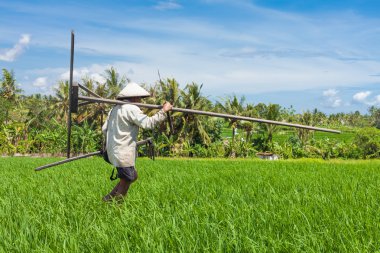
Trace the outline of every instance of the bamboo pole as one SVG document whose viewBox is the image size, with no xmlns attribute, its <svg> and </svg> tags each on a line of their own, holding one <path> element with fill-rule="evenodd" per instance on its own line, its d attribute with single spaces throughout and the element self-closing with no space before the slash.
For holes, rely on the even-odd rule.
<svg viewBox="0 0 380 253">
<path fill-rule="evenodd" d="M 89 157 L 97 155 L 99 155 L 103 152 L 101 151 L 97 151 L 92 153 L 86 154 L 81 156 L 73 157 L 60 161 L 49 164 L 42 166 L 39 167 L 35 169 L 35 171 L 39 171 L 44 169 L 59 165 L 73 161 Z"/>
<path fill-rule="evenodd" d="M 52 167 L 66 163 L 81 159 L 97 155 L 101 155 L 102 153 L 102 151 L 97 151 L 95 152 L 94 152 L 79 156 L 70 158 L 64 160 L 41 166 L 35 169 L 35 171 L 40 171 L 44 169 Z M 136 147 L 152 142 L 152 138 L 147 138 L 147 139 L 136 142 Z"/>
<path fill-rule="evenodd" d="M 299 124 L 295 124 L 284 122 L 269 120 L 250 117 L 232 115 L 219 113 L 202 111 L 198 110 L 178 108 L 173 107 L 171 111 L 193 114 L 203 115 L 215 117 L 225 118 L 237 120 L 241 120 L 262 123 L 279 125 L 298 128 L 319 131 L 339 134 L 342 132 L 336 130 L 303 125 Z M 146 108 L 151 109 L 160 109 L 163 107 L 160 105 L 155 105 L 139 103 L 132 103 L 124 101 L 115 100 L 100 98 L 96 98 L 84 96 L 78 96 L 78 99 L 81 100 L 93 102 L 98 103 L 103 103 L 123 105 L 124 104 L 132 104 L 137 106 Z"/>
<path fill-rule="evenodd" d="M 86 101 L 86 102 L 79 103 L 78 106 L 78 107 L 87 105 L 92 104 L 95 102 Z"/>
<path fill-rule="evenodd" d="M 102 98 L 100 96 L 88 88 L 78 83 L 78 85 L 79 87 L 87 92 L 92 95 L 98 98 Z"/>
</svg>

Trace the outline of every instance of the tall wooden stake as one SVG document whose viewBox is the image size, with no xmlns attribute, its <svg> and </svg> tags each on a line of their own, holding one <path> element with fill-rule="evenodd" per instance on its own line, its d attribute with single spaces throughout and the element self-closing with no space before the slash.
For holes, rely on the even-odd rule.
<svg viewBox="0 0 380 253">
<path fill-rule="evenodd" d="M 72 122 L 71 113 L 71 103 L 73 78 L 73 74 L 74 56 L 74 31 L 71 31 L 71 47 L 70 66 L 70 74 L 69 93 L 69 97 L 68 116 L 67 124 L 68 128 L 67 145 L 67 158 L 70 158 L 71 140 L 71 126 Z"/>
</svg>

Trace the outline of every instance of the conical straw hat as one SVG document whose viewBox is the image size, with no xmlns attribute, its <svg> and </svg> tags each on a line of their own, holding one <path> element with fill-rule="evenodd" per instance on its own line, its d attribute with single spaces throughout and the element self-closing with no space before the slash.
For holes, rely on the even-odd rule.
<svg viewBox="0 0 380 253">
<path fill-rule="evenodd" d="M 117 99 L 121 99 L 135 97 L 150 97 L 150 96 L 149 92 L 136 83 L 132 82 L 131 82 L 127 84 L 117 96 Z"/>
</svg>

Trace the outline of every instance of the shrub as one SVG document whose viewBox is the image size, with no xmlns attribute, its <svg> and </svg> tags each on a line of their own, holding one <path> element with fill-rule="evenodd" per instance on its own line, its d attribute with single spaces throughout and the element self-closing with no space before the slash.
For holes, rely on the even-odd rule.
<svg viewBox="0 0 380 253">
<path fill-rule="evenodd" d="M 358 131 L 355 137 L 354 142 L 357 146 L 361 152 L 361 158 L 365 159 L 368 158 L 379 158 L 380 156 L 380 130 L 379 130 L 375 128 L 363 128 Z"/>
</svg>

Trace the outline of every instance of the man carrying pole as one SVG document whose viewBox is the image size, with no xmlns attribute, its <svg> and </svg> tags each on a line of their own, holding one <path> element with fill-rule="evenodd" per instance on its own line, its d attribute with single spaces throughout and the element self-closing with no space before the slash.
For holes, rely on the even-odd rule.
<svg viewBox="0 0 380 253">
<path fill-rule="evenodd" d="M 160 122 L 166 119 L 166 113 L 172 109 L 172 105 L 166 101 L 161 110 L 151 117 L 144 114 L 136 105 L 130 104 L 116 105 L 110 112 L 107 119 L 102 128 L 103 133 L 106 137 L 106 149 L 110 163 L 117 168 L 117 174 L 120 179 L 120 181 L 109 194 L 103 197 L 103 201 L 121 200 L 127 193 L 131 184 L 137 179 L 137 172 L 135 169 L 136 147 L 136 143 L 139 130 L 139 126 L 145 129 L 151 129 Z M 133 103 L 140 103 L 142 98 L 150 96 L 149 92 L 134 82 L 128 84 L 118 95 L 116 99 Z"/>
</svg>

